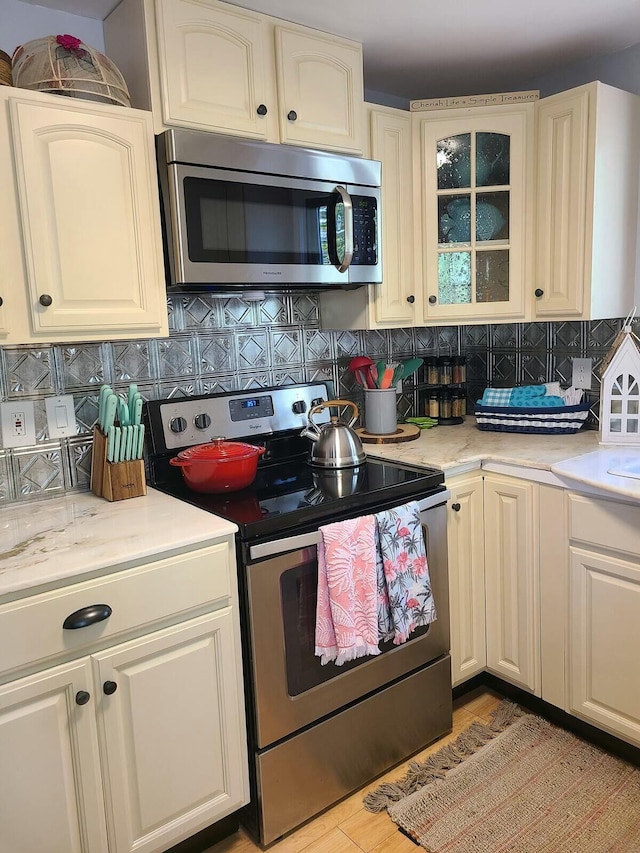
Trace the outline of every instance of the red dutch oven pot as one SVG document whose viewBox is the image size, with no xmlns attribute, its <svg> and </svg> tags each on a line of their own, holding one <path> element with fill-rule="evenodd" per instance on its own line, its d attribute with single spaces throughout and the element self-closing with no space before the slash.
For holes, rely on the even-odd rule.
<svg viewBox="0 0 640 853">
<path fill-rule="evenodd" d="M 182 451 L 175 457 L 169 460 L 170 464 L 181 468 L 183 477 L 187 486 L 194 491 L 204 493 L 222 493 L 242 490 L 251 484 L 255 478 L 259 456 L 265 452 L 265 448 L 244 443 L 227 441 L 223 438 L 214 438 L 210 443 L 193 446 Z"/>
</svg>

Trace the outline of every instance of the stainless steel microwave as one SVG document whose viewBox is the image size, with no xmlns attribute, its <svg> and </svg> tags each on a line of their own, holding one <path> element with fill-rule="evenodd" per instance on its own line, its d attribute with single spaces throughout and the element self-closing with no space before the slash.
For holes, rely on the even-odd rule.
<svg viewBox="0 0 640 853">
<path fill-rule="evenodd" d="M 258 142 L 199 131 L 172 129 L 157 137 L 166 262 L 170 287 L 198 290 L 259 290 L 351 288 L 382 281 L 382 269 L 380 253 L 380 198 L 381 166 L 380 162 L 290 146 Z"/>
</svg>

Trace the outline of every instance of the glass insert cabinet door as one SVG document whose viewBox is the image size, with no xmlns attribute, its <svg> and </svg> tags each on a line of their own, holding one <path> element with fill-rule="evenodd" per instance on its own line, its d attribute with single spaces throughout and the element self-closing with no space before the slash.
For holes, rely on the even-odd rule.
<svg viewBox="0 0 640 853">
<path fill-rule="evenodd" d="M 526 193 L 530 164 L 527 160 L 527 145 L 533 112 L 519 108 L 516 115 L 479 116 L 481 108 L 466 110 L 463 119 L 428 115 L 421 122 L 423 185 L 423 266 L 425 277 L 425 318 L 520 317 L 524 311 L 524 260 L 526 256 Z"/>
</svg>

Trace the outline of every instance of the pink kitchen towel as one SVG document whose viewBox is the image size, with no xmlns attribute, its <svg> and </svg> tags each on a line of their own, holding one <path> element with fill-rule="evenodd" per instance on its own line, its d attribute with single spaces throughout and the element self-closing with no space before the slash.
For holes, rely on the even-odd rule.
<svg viewBox="0 0 640 853">
<path fill-rule="evenodd" d="M 432 591 L 418 503 L 413 501 L 390 510 L 377 513 L 375 517 L 377 528 L 379 557 L 383 572 L 379 571 L 378 594 L 381 605 L 379 618 L 381 639 L 393 639 L 394 644 L 403 644 L 417 627 L 427 625 L 435 621 L 437 617 Z"/>
<path fill-rule="evenodd" d="M 326 525 L 320 528 L 321 540 L 318 546 L 318 581 L 315 638 L 315 654 L 320 657 L 323 665 L 333 660 L 337 666 L 362 656 L 379 654 L 377 605 L 378 597 L 376 574 L 376 524 L 374 516 L 370 515 Z"/>
</svg>

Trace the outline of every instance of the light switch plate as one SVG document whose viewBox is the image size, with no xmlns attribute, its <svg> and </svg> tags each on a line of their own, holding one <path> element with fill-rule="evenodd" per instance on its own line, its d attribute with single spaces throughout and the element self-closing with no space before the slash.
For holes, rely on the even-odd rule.
<svg viewBox="0 0 640 853">
<path fill-rule="evenodd" d="M 19 400 L 0 403 L 0 417 L 3 447 L 10 448 L 36 445 L 35 427 L 35 409 L 33 401 L 23 400 Z"/>
<path fill-rule="evenodd" d="M 572 358 L 572 383 L 573 387 L 585 389 L 591 389 L 592 385 L 592 358 Z"/>
<path fill-rule="evenodd" d="M 72 436 L 76 434 L 76 419 L 73 398 L 70 394 L 61 396 L 49 397 L 45 398 L 45 404 L 47 419 L 49 438 L 59 438 Z"/>
</svg>

